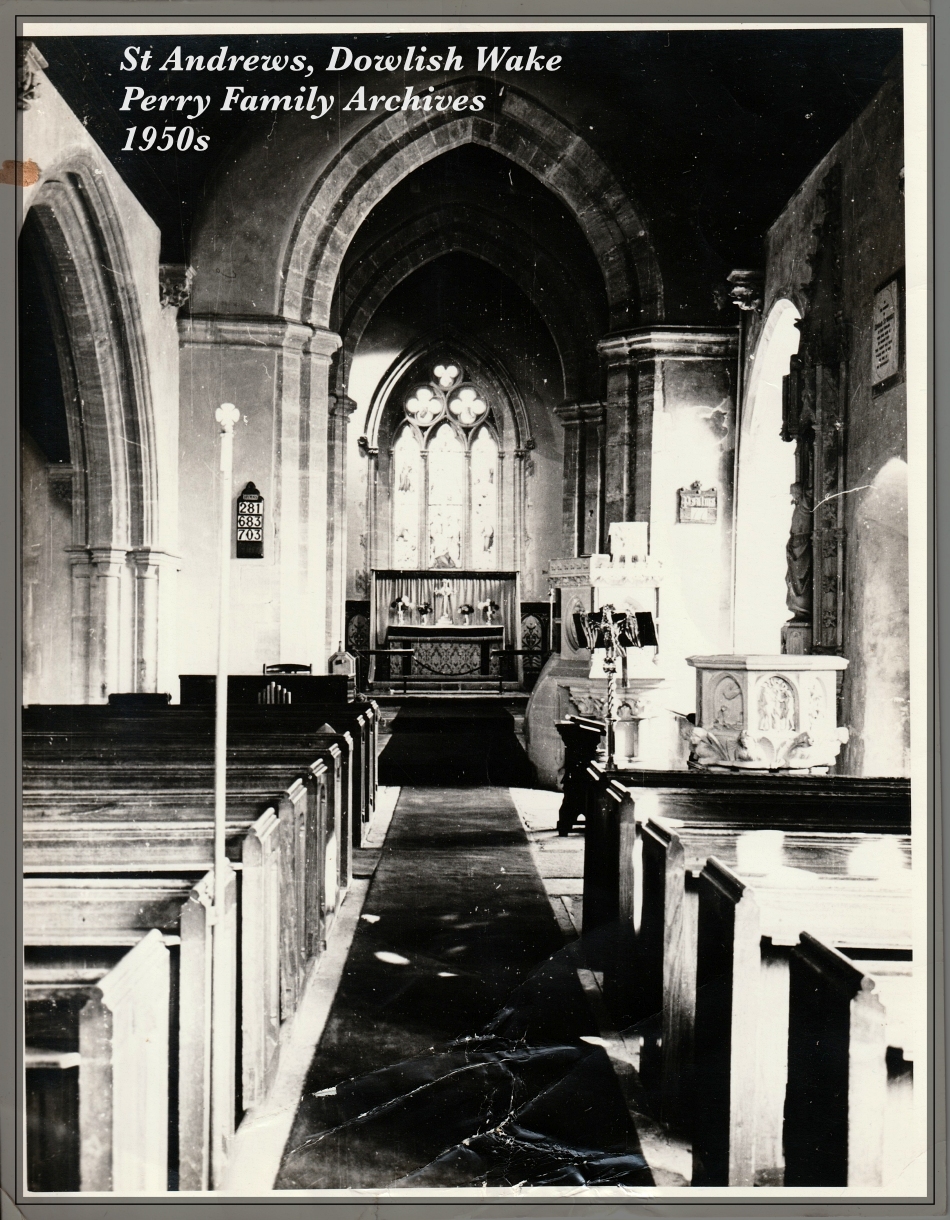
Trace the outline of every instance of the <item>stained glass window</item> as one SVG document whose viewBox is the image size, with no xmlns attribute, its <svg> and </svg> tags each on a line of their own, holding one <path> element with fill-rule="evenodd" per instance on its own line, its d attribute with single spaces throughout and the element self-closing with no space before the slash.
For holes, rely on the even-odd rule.
<svg viewBox="0 0 950 1220">
<path fill-rule="evenodd" d="M 489 431 L 483 428 L 477 434 L 471 446 L 471 519 L 472 523 L 471 536 L 472 566 L 478 568 L 491 568 L 496 566 L 495 558 L 497 550 L 497 506 L 498 450 L 497 442 Z"/>
<path fill-rule="evenodd" d="M 397 431 L 392 453 L 392 564 L 402 568 L 496 568 L 498 563 L 499 449 L 493 430 L 489 405 L 481 391 L 467 380 L 459 363 L 447 360 L 432 367 L 429 383 L 414 386 L 403 399 L 404 421 Z"/>
<path fill-rule="evenodd" d="M 465 504 L 466 460 L 464 444 L 449 422 L 444 422 L 436 429 L 428 448 L 428 563 L 430 567 L 462 567 L 463 523 Z"/>
<path fill-rule="evenodd" d="M 393 561 L 396 566 L 413 569 L 419 566 L 418 541 L 419 537 L 419 509 L 422 502 L 422 460 L 418 442 L 410 426 L 404 424 L 393 449 Z"/>
</svg>

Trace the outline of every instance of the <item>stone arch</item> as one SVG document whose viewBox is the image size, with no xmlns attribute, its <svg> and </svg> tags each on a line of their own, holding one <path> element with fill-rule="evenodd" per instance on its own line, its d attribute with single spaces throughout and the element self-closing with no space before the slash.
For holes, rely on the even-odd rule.
<svg viewBox="0 0 950 1220">
<path fill-rule="evenodd" d="M 66 584 L 55 596 L 73 625 L 67 655 L 44 658 L 43 667 L 61 674 L 58 698 L 95 702 L 118 690 L 155 689 L 159 607 L 153 594 L 158 526 L 158 476 L 153 408 L 140 307 L 121 217 L 100 169 L 90 156 L 79 153 L 46 174 L 30 204 L 20 238 L 36 264 L 53 331 L 69 434 L 72 534 Z"/>
<path fill-rule="evenodd" d="M 496 102 L 492 110 L 470 113 L 409 111 L 383 116 L 367 125 L 338 153 L 316 179 L 299 212 L 280 270 L 282 278 L 279 312 L 288 317 L 327 327 L 339 269 L 351 239 L 370 210 L 391 188 L 419 166 L 464 143 L 479 143 L 518 163 L 551 190 L 576 217 L 591 246 L 604 278 L 612 330 L 644 317 L 656 322 L 663 319 L 662 285 L 658 265 L 643 222 L 619 181 L 592 147 L 548 109 L 515 88 L 507 87 L 499 100 L 493 82 L 475 80 L 457 83 L 473 94 L 481 90 Z"/>
<path fill-rule="evenodd" d="M 740 652 L 778 653 L 781 649 L 781 627 L 790 618 L 785 599 L 786 547 L 792 512 L 789 487 L 795 480 L 795 446 L 782 440 L 782 378 L 788 373 L 791 356 L 798 350 L 800 313 L 790 299 L 782 298 L 773 305 L 765 322 L 756 350 L 738 431 L 735 545 L 734 646 Z"/>
<path fill-rule="evenodd" d="M 85 543 L 91 547 L 144 547 L 153 542 L 157 510 L 157 477 L 153 415 L 140 312 L 127 250 L 115 204 L 95 167 L 84 159 L 77 159 L 44 180 L 29 208 L 34 233 L 41 242 L 51 276 L 49 291 L 56 294 L 56 312 L 62 321 L 60 363 L 66 385 L 71 433 L 79 437 L 86 464 L 87 525 Z"/>
<path fill-rule="evenodd" d="M 480 225 L 478 217 L 454 213 L 447 217 L 438 212 L 419 219 L 400 234 L 402 240 L 397 248 L 385 251 L 385 257 L 361 259 L 347 288 L 348 302 L 338 324 L 343 342 L 337 365 L 337 393 L 345 393 L 352 361 L 361 338 L 382 301 L 416 270 L 447 253 L 464 252 L 485 262 L 513 281 L 536 307 L 551 335 L 561 363 L 565 401 L 595 396 L 597 388 L 584 383 L 591 374 L 586 366 L 593 362 L 595 375 L 596 323 L 584 300 L 573 293 L 570 277 L 549 253 L 536 246 L 526 250 L 517 229 L 492 216 L 492 225 Z"/>
</svg>

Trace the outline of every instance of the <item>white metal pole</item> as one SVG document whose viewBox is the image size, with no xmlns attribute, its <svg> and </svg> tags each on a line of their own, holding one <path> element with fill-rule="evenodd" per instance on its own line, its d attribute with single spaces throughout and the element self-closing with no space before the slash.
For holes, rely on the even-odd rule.
<svg viewBox="0 0 950 1220">
<path fill-rule="evenodd" d="M 228 661 L 230 623 L 231 503 L 233 452 L 233 429 L 241 414 L 233 404 L 224 403 L 215 411 L 215 418 L 221 427 L 220 464 L 219 609 L 216 696 L 214 795 L 214 872 L 215 882 L 214 903 L 217 913 L 223 911 L 226 873 L 226 792 Z"/>
<path fill-rule="evenodd" d="M 228 1154 L 233 1114 L 233 1093 L 230 1082 L 233 1069 L 233 1043 L 229 1026 L 231 1019 L 231 992 L 234 985 L 232 959 L 233 947 L 229 939 L 225 908 L 228 878 L 231 871 L 226 856 L 226 814 L 228 683 L 228 662 L 230 623 L 231 506 L 234 425 L 241 415 L 233 404 L 225 403 L 216 410 L 215 417 L 220 426 L 219 507 L 219 593 L 218 650 L 216 684 L 214 804 L 214 892 L 212 917 L 210 1098 L 206 1114 L 208 1146 L 210 1150 L 210 1189 L 218 1189 L 222 1183 Z"/>
</svg>

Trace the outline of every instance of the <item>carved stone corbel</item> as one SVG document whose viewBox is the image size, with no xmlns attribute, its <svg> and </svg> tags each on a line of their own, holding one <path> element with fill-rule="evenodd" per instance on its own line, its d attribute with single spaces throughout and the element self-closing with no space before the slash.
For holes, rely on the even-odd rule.
<svg viewBox="0 0 950 1220">
<path fill-rule="evenodd" d="M 40 81 L 40 73 L 49 65 L 33 42 L 28 39 L 17 39 L 17 109 L 22 110 L 29 109 L 30 103 L 36 99 Z"/>
<path fill-rule="evenodd" d="M 183 264 L 159 264 L 159 280 L 160 300 L 163 308 L 181 308 L 189 299 L 195 270 L 190 266 Z"/>
</svg>

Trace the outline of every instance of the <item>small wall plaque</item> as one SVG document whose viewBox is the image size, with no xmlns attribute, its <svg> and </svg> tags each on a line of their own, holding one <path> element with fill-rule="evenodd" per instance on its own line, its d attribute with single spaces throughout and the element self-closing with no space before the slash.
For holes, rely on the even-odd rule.
<svg viewBox="0 0 950 1220">
<path fill-rule="evenodd" d="M 872 324 L 871 379 L 875 387 L 895 376 L 900 370 L 900 339 L 901 313 L 900 284 L 898 278 L 894 278 L 875 293 Z"/>
<path fill-rule="evenodd" d="M 696 481 L 688 487 L 678 489 L 678 523 L 715 524 L 717 520 L 717 508 L 718 494 L 716 488 L 702 489 L 700 481 Z"/>
<path fill-rule="evenodd" d="M 263 558 L 264 506 L 263 498 L 253 482 L 248 482 L 238 497 L 236 523 L 236 558 Z"/>
</svg>

